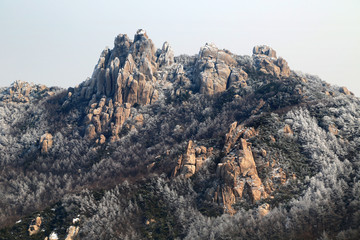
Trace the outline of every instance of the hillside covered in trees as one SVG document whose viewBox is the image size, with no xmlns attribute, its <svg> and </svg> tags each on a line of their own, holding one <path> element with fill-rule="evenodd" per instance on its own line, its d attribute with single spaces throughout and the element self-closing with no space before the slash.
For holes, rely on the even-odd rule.
<svg viewBox="0 0 360 240">
<path fill-rule="evenodd" d="M 113 50 L 107 48 L 102 52 L 91 77 L 77 86 L 64 89 L 16 81 L 11 86 L 0 89 L 0 239 L 264 239 L 360 239 L 360 100 L 344 87 L 333 86 L 312 75 L 290 70 L 287 62 L 268 46 L 254 46 L 252 56 L 239 56 L 210 44 L 204 45 L 196 56 L 175 56 L 168 42 L 158 50 L 144 30 L 139 30 L 132 39 L 122 33 L 115 38 Z"/>
</svg>

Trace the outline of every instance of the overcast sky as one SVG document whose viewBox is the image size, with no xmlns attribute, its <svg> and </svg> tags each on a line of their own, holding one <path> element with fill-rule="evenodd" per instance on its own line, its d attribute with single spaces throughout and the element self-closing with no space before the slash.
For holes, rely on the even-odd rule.
<svg viewBox="0 0 360 240">
<path fill-rule="evenodd" d="M 318 75 L 327 82 L 341 86 L 346 86 L 358 96 L 360 95 L 360 0 L 288 0 L 214 1 L 210 0 L 152 1 L 139 0 L 135 1 L 65 0 L 61 1 L 49 0 L 0 0 L 0 86 L 7 86 L 17 79 L 54 86 L 68 87 L 77 85 L 90 76 L 101 52 L 107 45 L 112 49 L 115 36 L 120 33 L 127 33 L 132 39 L 137 29 L 144 28 L 157 47 L 161 48 L 163 41 L 168 41 L 177 55 L 184 54 L 196 54 L 206 42 L 212 42 L 220 48 L 225 48 L 236 54 L 243 55 L 251 55 L 253 46 L 261 44 L 269 45 L 276 50 L 278 55 L 286 59 L 291 69 Z"/>
</svg>

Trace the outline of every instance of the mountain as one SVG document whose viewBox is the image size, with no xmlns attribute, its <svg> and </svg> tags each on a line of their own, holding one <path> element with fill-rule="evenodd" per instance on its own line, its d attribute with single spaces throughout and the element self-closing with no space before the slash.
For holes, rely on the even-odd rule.
<svg viewBox="0 0 360 240">
<path fill-rule="evenodd" d="M 333 86 L 312 75 L 290 70 L 287 62 L 268 46 L 254 46 L 252 56 L 239 56 L 208 43 L 194 56 L 181 55 L 176 57 L 166 41 L 158 50 L 144 30 L 139 30 L 132 40 L 122 33 L 115 38 L 113 50 L 107 48 L 102 52 L 91 77 L 77 86 L 64 89 L 39 85 L 18 81 L 0 91 L 0 239 L 254 239 L 360 239 L 360 100 L 344 87 Z"/>
</svg>

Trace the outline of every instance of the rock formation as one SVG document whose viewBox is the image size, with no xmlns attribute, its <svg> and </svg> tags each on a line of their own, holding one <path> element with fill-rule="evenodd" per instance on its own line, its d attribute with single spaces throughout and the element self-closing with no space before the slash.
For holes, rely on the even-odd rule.
<svg viewBox="0 0 360 240">
<path fill-rule="evenodd" d="M 95 67 L 92 77 L 76 88 L 71 91 L 74 91 L 63 104 L 68 105 L 73 101 L 81 98 L 89 101 L 89 105 L 86 111 L 87 113 L 84 122 L 86 126 L 85 135 L 88 139 L 92 139 L 103 133 L 110 135 L 110 141 L 114 141 L 118 139 L 118 135 L 126 119 L 130 117 L 131 107 L 138 105 L 145 105 L 155 102 L 159 96 L 156 86 L 158 80 L 156 76 L 159 69 L 171 66 L 174 62 L 174 54 L 169 44 L 164 42 L 162 49 L 156 50 L 155 46 L 144 30 L 138 30 L 134 37 L 134 40 L 130 40 L 126 34 L 121 34 L 116 37 L 114 44 L 114 48 L 111 50 L 107 48 L 102 52 L 97 65 Z"/>
<path fill-rule="evenodd" d="M 10 86 L 11 87 L 4 90 L 4 91 L 0 93 L 0 101 L 7 102 L 23 103 L 27 103 L 31 101 L 31 100 L 38 99 L 43 98 L 41 97 L 51 96 L 55 94 L 54 89 L 50 90 L 49 88 L 44 85 L 39 85 L 31 84 L 27 82 L 19 80 L 17 80 Z"/>
<path fill-rule="evenodd" d="M 231 86 L 238 85 L 245 87 L 246 85 L 247 73 L 240 68 L 235 68 L 237 67 L 237 63 L 230 52 L 226 50 L 220 50 L 213 44 L 207 44 L 200 49 L 199 56 L 196 63 L 196 85 L 200 93 L 211 95 L 215 93 L 222 92 Z"/>
<path fill-rule="evenodd" d="M 119 139 L 119 134 L 126 120 L 132 117 L 137 117 L 131 115 L 131 108 L 140 105 L 145 105 L 153 103 L 163 94 L 162 88 L 173 89 L 173 96 L 182 96 L 196 92 L 211 95 L 225 91 L 230 88 L 247 88 L 248 72 L 254 68 L 261 73 L 270 74 L 278 78 L 289 77 L 290 70 L 285 60 L 281 58 L 277 58 L 274 50 L 266 46 L 256 46 L 253 51 L 253 58 L 254 66 L 241 65 L 233 54 L 227 50 L 220 50 L 213 44 L 207 44 L 199 50 L 199 54 L 190 60 L 179 57 L 174 59 L 174 52 L 166 41 L 160 49 L 156 49 L 153 43 L 144 30 L 138 30 L 132 41 L 126 34 L 119 34 L 115 39 L 113 49 L 106 48 L 101 54 L 91 78 L 84 82 L 80 86 L 69 89 L 67 99 L 63 102 L 63 107 L 70 106 L 72 102 L 87 101 L 86 115 L 84 119 L 84 135 L 88 140 L 97 139 L 100 143 L 100 135 L 106 136 L 106 141 L 115 141 Z M 193 61 L 194 69 L 189 72 L 185 70 L 187 61 Z M 260 102 L 259 108 L 253 111 L 258 111 L 265 102 Z"/>
<path fill-rule="evenodd" d="M 207 149 L 206 147 L 202 146 L 195 146 L 195 145 L 192 140 L 190 140 L 187 145 L 185 153 L 181 155 L 180 156 L 177 161 L 177 164 L 172 174 L 173 177 L 179 175 L 183 175 L 187 178 L 188 178 L 195 174 L 195 172 L 199 171 L 202 166 L 204 162 L 211 154 L 212 149 Z"/>
<path fill-rule="evenodd" d="M 49 149 L 52 147 L 53 141 L 53 136 L 49 133 L 45 133 L 45 134 L 41 136 L 40 141 L 40 149 L 42 154 L 44 154 L 48 153 Z"/>
<path fill-rule="evenodd" d="M 334 135 L 338 135 L 339 131 L 335 125 L 334 124 L 330 124 L 328 127 L 329 132 L 333 134 Z"/>
<path fill-rule="evenodd" d="M 77 236 L 79 231 L 79 227 L 78 226 L 76 227 L 74 226 L 70 226 L 67 230 L 67 235 L 65 240 L 75 240 Z"/>
<path fill-rule="evenodd" d="M 287 123 L 284 127 L 283 132 L 284 130 L 284 133 L 288 136 L 293 136 L 293 132 L 291 128 Z"/>
<path fill-rule="evenodd" d="M 40 216 L 39 216 L 34 219 L 33 219 L 31 224 L 30 225 L 28 229 L 29 235 L 31 236 L 38 233 L 40 231 L 40 227 L 42 223 L 42 220 Z"/>
<path fill-rule="evenodd" d="M 223 182 L 216 189 L 210 190 L 210 195 L 213 194 L 213 200 L 224 207 L 224 211 L 231 214 L 235 213 L 235 211 L 232 207 L 232 204 L 241 199 L 247 199 L 252 202 L 256 202 L 262 198 L 266 198 L 268 195 L 266 192 L 261 180 L 258 175 L 251 148 L 245 138 L 250 138 L 256 136 L 256 131 L 250 128 L 246 128 L 242 125 L 235 122 L 232 123 L 228 132 L 225 137 L 225 142 L 223 150 L 224 157 L 217 166 L 216 175 Z"/>
<path fill-rule="evenodd" d="M 280 78 L 285 77 L 285 78 L 290 76 L 290 69 L 288 66 L 287 62 L 282 58 L 281 57 L 277 58 L 276 56 L 276 52 L 271 48 L 267 46 L 263 45 L 261 46 L 255 46 L 253 50 L 253 56 L 255 63 L 255 67 L 257 71 L 259 71 L 264 74 L 271 75 L 275 77 Z"/>
<path fill-rule="evenodd" d="M 270 211 L 270 205 L 267 203 L 265 203 L 261 205 L 258 208 L 258 214 L 262 217 L 266 216 Z"/>
<path fill-rule="evenodd" d="M 353 93 L 349 91 L 346 87 L 341 87 L 339 90 L 340 92 L 346 95 L 355 95 Z"/>
</svg>

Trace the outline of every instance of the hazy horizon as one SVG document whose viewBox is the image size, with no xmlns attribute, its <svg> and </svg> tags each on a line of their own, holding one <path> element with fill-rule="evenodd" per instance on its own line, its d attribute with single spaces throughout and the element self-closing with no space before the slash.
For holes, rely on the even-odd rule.
<svg viewBox="0 0 360 240">
<path fill-rule="evenodd" d="M 360 48 L 359 44 L 360 40 L 359 16 L 360 2 L 351 0 L 343 1 L 285 1 L 275 0 L 270 2 L 262 0 L 250 2 L 236 1 L 224 1 L 220 4 L 215 1 L 185 1 L 172 3 L 168 1 L 141 1 L 133 2 L 105 1 L 100 3 L 96 1 L 70 1 L 52 2 L 43 0 L 39 1 L 6 1 L 0 1 L 0 24 L 2 31 L 0 42 L 1 56 L 0 87 L 7 86 L 19 79 L 25 81 L 52 86 L 68 87 L 77 85 L 90 76 L 101 52 L 107 46 L 112 48 L 115 36 L 125 32 L 131 39 L 139 28 L 145 29 L 157 48 L 161 48 L 163 42 L 168 41 L 174 50 L 176 56 L 183 54 L 195 55 L 206 42 L 212 42 L 220 48 L 225 48 L 238 55 L 251 55 L 253 46 L 265 44 L 275 49 L 278 55 L 287 60 L 291 69 L 317 75 L 323 80 L 339 86 L 345 86 L 360 97 L 360 83 L 358 73 Z"/>
</svg>

